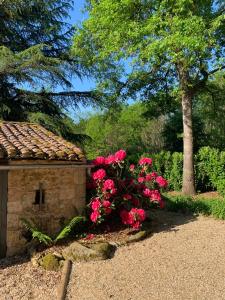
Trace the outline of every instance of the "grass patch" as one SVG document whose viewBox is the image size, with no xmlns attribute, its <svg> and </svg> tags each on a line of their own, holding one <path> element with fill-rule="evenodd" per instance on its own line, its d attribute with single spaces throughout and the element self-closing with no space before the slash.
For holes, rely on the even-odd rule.
<svg viewBox="0 0 225 300">
<path fill-rule="evenodd" d="M 166 194 L 164 196 L 166 200 L 166 209 L 169 211 L 175 212 L 188 213 L 201 214 L 209 216 L 210 215 L 216 218 L 220 219 L 225 220 L 225 199 L 221 200 L 222 199 L 204 199 L 206 198 L 198 199 L 193 199 L 192 197 L 184 196 L 173 196 Z"/>
</svg>

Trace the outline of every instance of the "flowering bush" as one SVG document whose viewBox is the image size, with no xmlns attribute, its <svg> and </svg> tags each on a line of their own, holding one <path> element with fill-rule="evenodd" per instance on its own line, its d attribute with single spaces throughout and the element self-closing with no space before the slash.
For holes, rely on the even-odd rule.
<svg viewBox="0 0 225 300">
<path fill-rule="evenodd" d="M 160 193 L 160 189 L 166 188 L 168 184 L 167 180 L 152 170 L 152 159 L 147 157 L 141 158 L 136 166 L 134 164 L 128 165 L 126 162 L 126 153 L 124 150 L 120 150 L 106 157 L 99 156 L 93 161 L 94 167 L 92 170 L 91 176 L 87 184 L 88 193 L 90 197 L 88 207 L 90 214 L 90 219 L 92 222 L 97 224 L 103 222 L 110 215 L 117 214 L 120 218 L 122 223 L 130 226 L 135 229 L 139 229 L 146 218 L 146 210 L 150 208 L 152 203 L 156 203 L 160 208 L 164 208 L 164 202 Z"/>
</svg>

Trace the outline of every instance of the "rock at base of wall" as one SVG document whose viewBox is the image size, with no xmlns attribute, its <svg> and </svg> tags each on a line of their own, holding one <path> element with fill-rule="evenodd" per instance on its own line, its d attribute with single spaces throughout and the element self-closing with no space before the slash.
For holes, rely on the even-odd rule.
<svg viewBox="0 0 225 300">
<path fill-rule="evenodd" d="M 88 244 L 88 246 L 81 245 L 81 244 L 77 242 L 74 242 L 71 244 L 63 250 L 62 254 L 65 259 L 68 259 L 74 262 L 83 261 L 99 260 L 103 260 L 107 259 L 111 257 L 115 250 L 114 246 L 106 242 L 102 242 L 98 243 Z"/>
<path fill-rule="evenodd" d="M 61 268 L 61 264 L 59 258 L 53 254 L 51 253 L 49 253 L 47 254 L 39 260 L 39 262 L 40 266 L 41 266 L 45 269 L 49 271 L 57 271 Z"/>
</svg>

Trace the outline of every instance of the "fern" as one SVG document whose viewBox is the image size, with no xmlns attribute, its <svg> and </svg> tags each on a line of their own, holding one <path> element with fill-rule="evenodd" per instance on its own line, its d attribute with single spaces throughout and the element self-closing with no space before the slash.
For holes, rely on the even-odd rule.
<svg viewBox="0 0 225 300">
<path fill-rule="evenodd" d="M 49 236 L 46 234 L 42 232 L 33 224 L 24 218 L 21 219 L 22 222 L 26 229 L 30 231 L 32 234 L 32 238 L 35 239 L 35 238 L 41 243 L 43 243 L 48 246 L 48 245 L 55 244 L 60 240 L 61 240 L 67 237 L 75 226 L 82 221 L 84 221 L 87 219 L 86 218 L 81 216 L 77 216 L 73 218 L 72 218 L 68 224 L 63 228 L 54 240 Z"/>
<path fill-rule="evenodd" d="M 70 222 L 63 228 L 55 239 L 54 242 L 55 244 L 58 241 L 67 237 L 75 226 L 82 221 L 85 221 L 86 219 L 86 218 L 81 216 L 77 216 L 73 218 L 72 218 Z"/>
<path fill-rule="evenodd" d="M 44 243 L 45 245 L 49 245 L 53 243 L 53 241 L 51 237 L 43 233 L 33 224 L 27 220 L 23 218 L 24 219 L 21 219 L 22 222 L 26 228 L 28 230 L 32 233 L 32 237 L 33 239 L 37 238 L 40 243 Z"/>
</svg>

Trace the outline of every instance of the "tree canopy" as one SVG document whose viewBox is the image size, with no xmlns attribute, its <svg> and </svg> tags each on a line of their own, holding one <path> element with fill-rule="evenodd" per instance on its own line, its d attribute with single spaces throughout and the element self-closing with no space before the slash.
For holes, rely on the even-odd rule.
<svg viewBox="0 0 225 300">
<path fill-rule="evenodd" d="M 77 124 L 77 130 L 92 138 L 85 143 L 85 148 L 88 158 L 92 159 L 99 155 L 107 155 L 120 149 L 126 149 L 130 160 L 146 152 L 150 149 L 153 152 L 160 151 L 163 146 L 163 140 L 161 133 L 163 127 L 163 123 L 161 119 L 150 120 L 146 117 L 144 115 L 147 110 L 147 106 L 139 102 L 128 106 L 121 106 L 120 109 L 115 110 L 111 109 L 107 111 L 90 115 L 88 118 L 80 120 L 79 124 Z"/>
<path fill-rule="evenodd" d="M 183 172 L 183 192 L 187 194 L 195 194 L 194 181 L 193 154 L 192 103 L 194 98 L 205 86 L 210 76 L 225 68 L 224 60 L 225 32 L 224 20 L 225 20 L 223 0 L 165 0 L 161 1 L 123 0 L 118 1 L 104 0 L 88 0 L 87 7 L 89 18 L 83 22 L 83 25 L 75 36 L 74 40 L 73 53 L 78 56 L 84 65 L 92 70 L 99 79 L 106 78 L 105 85 L 101 83 L 101 87 L 108 89 L 112 87 L 121 94 L 128 97 L 135 96 L 142 100 L 158 98 L 158 94 L 169 103 L 174 97 L 182 102 L 184 167 Z M 129 68 L 124 67 L 123 60 L 131 63 Z M 110 60 L 111 64 L 107 64 Z"/>
<path fill-rule="evenodd" d="M 73 1 L 69 0 L 50 0 L 50 1 L 38 0 L 32 1 L 20 0 L 11 1 L 5 0 L 0 3 L 0 104 L 1 118 L 9 120 L 26 120 L 28 111 L 48 113 L 55 111 L 55 104 L 61 107 L 65 107 L 74 105 L 79 101 L 84 103 L 94 97 L 94 93 L 90 92 L 72 91 L 71 75 L 80 77 L 84 74 L 84 70 L 77 60 L 70 55 L 71 39 L 74 33 L 74 27 L 68 23 L 69 13 L 73 6 Z M 59 86 L 66 89 L 60 92 L 56 92 Z"/>
</svg>

